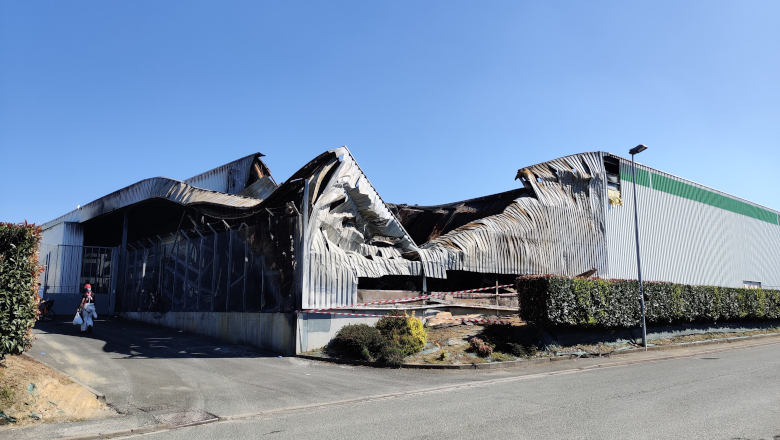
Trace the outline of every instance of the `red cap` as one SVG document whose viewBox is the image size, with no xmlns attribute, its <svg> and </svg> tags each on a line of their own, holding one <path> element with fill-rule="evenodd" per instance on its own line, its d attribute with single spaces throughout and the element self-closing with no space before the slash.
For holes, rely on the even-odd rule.
<svg viewBox="0 0 780 440">
<path fill-rule="evenodd" d="M 91 289 L 91 285 L 89 284 L 87 284 L 83 287 L 85 287 L 85 289 Z"/>
</svg>

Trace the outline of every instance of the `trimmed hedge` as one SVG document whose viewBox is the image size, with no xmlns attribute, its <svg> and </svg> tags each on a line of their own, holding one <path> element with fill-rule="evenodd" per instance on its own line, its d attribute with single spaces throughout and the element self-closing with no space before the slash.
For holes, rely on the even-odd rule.
<svg viewBox="0 0 780 440">
<path fill-rule="evenodd" d="M 520 317 L 527 322 L 539 325 L 559 325 L 613 327 L 634 327 L 641 324 L 639 301 L 639 282 L 631 280 L 609 280 L 544 276 L 527 276 L 517 278 L 517 288 L 519 295 Z M 743 319 L 756 320 L 780 318 L 780 291 L 772 290 L 685 285 L 661 282 L 645 282 L 644 287 L 647 324 L 710 322 Z"/>
<path fill-rule="evenodd" d="M 0 361 L 7 354 L 21 354 L 31 346 L 33 340 L 32 329 L 38 314 L 38 302 L 37 286 L 38 276 L 42 270 L 38 262 L 38 246 L 41 236 L 41 227 L 34 225 L 25 224 L 0 223 Z"/>
</svg>

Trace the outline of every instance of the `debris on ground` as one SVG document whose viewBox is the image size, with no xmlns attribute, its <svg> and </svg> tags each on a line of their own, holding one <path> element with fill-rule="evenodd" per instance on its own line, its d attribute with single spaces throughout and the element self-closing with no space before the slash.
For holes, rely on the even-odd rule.
<svg viewBox="0 0 780 440">
<path fill-rule="evenodd" d="M 558 345 L 558 337 L 553 333 L 556 329 L 542 329 L 527 325 L 516 315 L 497 317 L 493 315 L 478 314 L 453 316 L 450 311 L 430 310 L 425 323 L 427 342 L 422 351 L 403 359 L 403 364 L 470 364 L 512 361 L 539 358 L 552 358 L 567 357 L 571 359 L 601 357 L 609 357 L 614 353 L 629 349 L 640 347 L 640 343 L 631 338 L 625 339 L 616 338 L 611 341 Z M 705 341 L 739 337 L 747 337 L 762 334 L 780 333 L 780 327 L 740 332 L 723 332 L 699 333 L 660 339 L 648 339 L 648 346 L 667 346 Z M 335 356 L 326 348 L 311 351 L 305 354 L 326 358 Z M 498 320 L 508 324 L 495 325 L 483 322 Z M 473 321 L 460 321 L 467 318 Z"/>
</svg>

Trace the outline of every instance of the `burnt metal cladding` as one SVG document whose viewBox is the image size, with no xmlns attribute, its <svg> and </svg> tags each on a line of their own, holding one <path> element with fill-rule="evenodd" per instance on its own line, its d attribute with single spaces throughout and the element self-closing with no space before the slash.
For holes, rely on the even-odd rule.
<svg viewBox="0 0 780 440">
<path fill-rule="evenodd" d="M 145 310 L 162 304 L 174 311 L 292 311 L 357 304 L 359 280 L 400 279 L 417 286 L 454 279 L 467 272 L 496 278 L 533 274 L 579 275 L 588 273 L 602 278 L 634 278 L 637 272 L 634 252 L 633 187 L 629 160 L 602 151 L 576 154 L 519 169 L 516 177 L 522 187 L 494 195 L 445 205 L 422 207 L 386 204 L 346 146 L 323 152 L 278 186 L 257 153 L 184 181 L 162 178 L 148 179 L 104 197 L 44 225 L 46 244 L 84 245 L 81 227 L 92 236 L 105 230 L 121 238 L 121 212 L 135 208 L 129 241 L 117 285 L 126 291 L 117 297 L 128 310 Z M 741 287 L 744 280 L 780 286 L 780 224 L 778 212 L 637 163 L 636 186 L 644 278 L 649 281 Z M 166 204 L 165 223 L 158 226 L 156 213 L 143 208 L 150 198 Z"/>
</svg>

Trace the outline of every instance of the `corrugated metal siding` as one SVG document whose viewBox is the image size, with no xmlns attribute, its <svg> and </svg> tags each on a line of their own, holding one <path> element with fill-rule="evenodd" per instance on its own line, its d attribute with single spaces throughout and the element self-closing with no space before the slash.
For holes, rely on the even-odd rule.
<svg viewBox="0 0 780 440">
<path fill-rule="evenodd" d="M 260 199 L 266 199 L 279 186 L 268 176 L 264 176 L 237 194 L 238 196 Z"/>
<path fill-rule="evenodd" d="M 55 225 L 43 231 L 42 234 L 41 244 L 53 244 L 74 245 L 81 246 L 83 243 L 83 226 L 77 223 L 69 222 L 63 222 Z"/>
<path fill-rule="evenodd" d="M 533 191 L 533 195 L 520 197 L 502 213 L 472 222 L 421 246 L 420 254 L 426 275 L 446 279 L 446 270 L 461 270 L 486 273 L 511 274 L 547 274 L 576 275 L 595 268 L 600 275 L 606 274 L 606 244 L 604 234 L 604 197 L 603 164 L 600 153 L 584 153 L 558 159 L 522 169 L 519 174 L 526 178 L 526 183 Z"/>
<path fill-rule="evenodd" d="M 642 256 L 643 278 L 650 281 L 665 281 L 688 284 L 741 287 L 744 280 L 759 281 L 766 286 L 780 286 L 780 229 L 777 212 L 747 201 L 642 165 L 637 165 L 637 196 L 639 200 L 640 245 Z M 637 275 L 635 250 L 631 161 L 621 158 L 620 167 L 623 206 L 609 205 L 607 209 L 607 242 L 609 257 L 609 277 L 635 279 Z"/>
<path fill-rule="evenodd" d="M 201 188 L 228 194 L 237 194 L 245 189 L 248 181 L 250 171 L 256 157 L 260 153 L 255 153 L 224 165 L 192 177 L 183 181 L 187 184 Z"/>
<path fill-rule="evenodd" d="M 259 204 L 260 200 L 252 198 L 241 197 L 198 188 L 176 180 L 159 177 L 144 180 L 103 197 L 65 215 L 42 225 L 44 230 L 51 228 L 58 224 L 65 222 L 83 222 L 109 212 L 152 198 L 163 198 L 183 205 L 194 204 L 208 204 L 226 206 L 238 208 L 250 208 Z"/>
<path fill-rule="evenodd" d="M 355 304 L 357 300 L 357 283 L 359 277 L 380 277 L 386 275 L 421 275 L 421 263 L 402 259 L 401 252 L 417 249 L 400 223 L 380 197 L 347 149 L 341 148 L 332 151 L 332 158 L 310 176 L 311 212 L 305 234 L 309 249 L 304 249 L 303 257 L 308 259 L 308 271 L 304 274 L 302 304 L 303 309 L 329 307 Z M 380 247 L 369 244 L 374 237 L 395 241 L 394 247 Z"/>
</svg>

